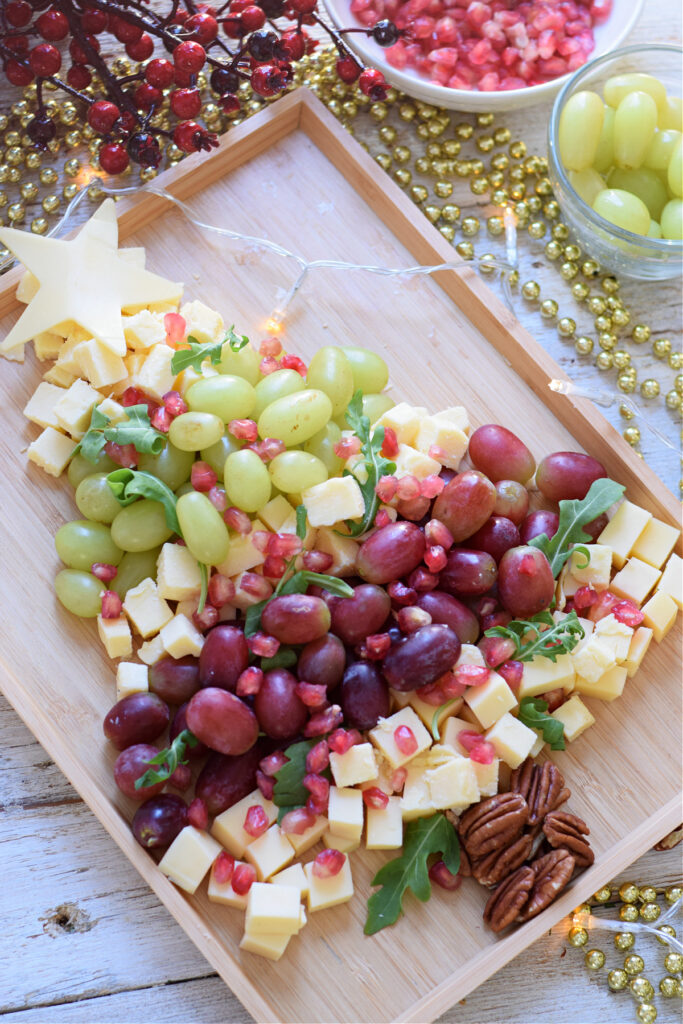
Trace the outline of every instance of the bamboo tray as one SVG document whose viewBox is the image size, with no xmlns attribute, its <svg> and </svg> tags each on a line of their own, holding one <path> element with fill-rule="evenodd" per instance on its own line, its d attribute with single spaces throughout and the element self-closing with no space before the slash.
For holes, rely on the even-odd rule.
<svg viewBox="0 0 683 1024">
<path fill-rule="evenodd" d="M 0 379 L 5 427 L 0 438 L 0 459 L 5 485 L 0 537 L 3 565 L 0 583 L 6 625 L 0 643 L 1 687 L 11 703 L 158 896 L 249 1011 L 260 1021 L 430 1021 L 471 991 L 680 822 L 680 628 L 648 653 L 644 666 L 616 703 L 589 702 L 598 722 L 571 749 L 553 755 L 573 792 L 570 807 L 589 822 L 597 861 L 551 908 L 513 933 L 497 939 L 481 924 L 485 892 L 468 880 L 456 896 L 437 891 L 425 906 L 408 895 L 402 920 L 371 939 L 362 933 L 369 882 L 386 855 L 359 851 L 351 858 L 357 892 L 350 904 L 316 915 L 277 965 L 238 950 L 243 915 L 209 903 L 203 890 L 189 898 L 166 880 L 129 832 L 132 805 L 117 791 L 110 773 L 115 754 L 102 739 L 101 721 L 113 700 L 113 673 L 90 622 L 73 619 L 56 603 L 52 583 L 57 564 L 52 537 L 62 522 L 77 515 L 65 481 L 53 481 L 27 462 L 24 451 L 36 431 L 20 413 L 42 370 L 33 359 L 24 367 L 3 362 Z M 307 358 L 321 344 L 365 343 L 386 355 L 396 395 L 433 408 L 464 403 L 475 423 L 497 421 L 512 427 L 539 456 L 553 450 L 585 448 L 602 461 L 611 475 L 626 485 L 628 496 L 674 524 L 679 510 L 674 498 L 588 402 L 551 393 L 548 381 L 563 374 L 471 270 L 443 271 L 418 286 L 358 274 L 322 278 L 293 304 L 286 326 L 286 343 Z M 156 180 L 179 199 L 189 201 L 200 218 L 280 242 L 311 259 L 323 257 L 398 266 L 453 261 L 454 250 L 311 95 L 300 89 L 234 130 L 211 156 L 191 157 Z M 186 297 L 202 299 L 258 339 L 278 285 L 289 286 L 291 271 L 276 259 L 252 269 L 226 262 L 220 251 L 163 198 L 145 194 L 118 204 L 121 241 L 146 246 L 150 269 L 186 283 Z M 0 330 L 4 333 L 17 317 L 14 293 L 19 271 L 5 277 L 0 294 Z"/>
</svg>

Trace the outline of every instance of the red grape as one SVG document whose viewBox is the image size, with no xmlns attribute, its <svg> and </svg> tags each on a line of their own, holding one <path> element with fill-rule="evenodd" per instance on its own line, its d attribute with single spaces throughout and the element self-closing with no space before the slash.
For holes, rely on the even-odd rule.
<svg viewBox="0 0 683 1024">
<path fill-rule="evenodd" d="M 383 674 L 392 688 L 403 691 L 416 689 L 434 682 L 453 667 L 460 653 L 461 645 L 457 636 L 448 626 L 441 624 L 430 624 L 419 629 L 392 647 L 385 658 L 382 667 Z"/>
<path fill-rule="evenodd" d="M 261 743 L 257 743 L 250 750 L 239 756 L 227 756 L 217 753 L 211 753 L 198 778 L 195 788 L 195 794 L 203 800 L 211 816 L 217 815 L 256 789 L 256 774 L 259 762 L 267 751 Z"/>
<path fill-rule="evenodd" d="M 147 800 L 137 809 L 132 822 L 132 831 L 139 844 L 147 850 L 161 849 L 169 846 L 187 823 L 187 805 L 181 797 L 173 794 L 162 794 Z"/>
<path fill-rule="evenodd" d="M 545 457 L 538 466 L 536 477 L 537 486 L 546 498 L 555 501 L 567 499 L 584 499 L 593 481 L 607 476 L 606 471 L 600 462 L 589 455 L 572 452 L 556 452 Z"/>
<path fill-rule="evenodd" d="M 344 720 L 349 727 L 366 730 L 374 727 L 380 717 L 387 717 L 390 709 L 388 688 L 386 682 L 373 662 L 359 661 L 349 666 L 344 675 L 339 701 L 344 713 Z"/>
<path fill-rule="evenodd" d="M 347 645 L 356 646 L 372 634 L 378 632 L 391 612 L 391 601 L 385 589 L 373 584 L 362 584 L 354 589 L 353 598 L 333 597 L 328 603 L 331 613 L 331 630 Z"/>
<path fill-rule="evenodd" d="M 307 708 L 296 694 L 297 678 L 285 669 L 271 669 L 265 673 L 261 689 L 254 699 L 254 710 L 262 730 L 269 736 L 275 739 L 287 739 L 301 731 L 308 717 Z"/>
<path fill-rule="evenodd" d="M 520 545 L 520 535 L 517 526 L 508 518 L 493 514 L 478 531 L 469 538 L 468 543 L 473 549 L 488 552 L 494 559 L 498 563 L 507 549 Z"/>
<path fill-rule="evenodd" d="M 549 539 L 553 537 L 558 528 L 559 522 L 559 516 L 554 512 L 547 510 L 539 509 L 526 516 L 520 527 L 520 539 L 523 544 L 527 544 L 533 538 L 542 534 L 546 534 Z"/>
<path fill-rule="evenodd" d="M 103 724 L 104 734 L 120 751 L 137 744 L 148 743 L 156 739 L 167 728 L 170 718 L 169 709 L 163 700 L 154 693 L 141 692 L 131 694 L 123 698 L 112 707 L 105 717 Z"/>
<path fill-rule="evenodd" d="M 239 676 L 249 665 L 249 652 L 246 640 L 242 631 L 234 626 L 222 624 L 212 629 L 206 637 L 199 659 L 199 679 L 202 686 L 216 687 L 234 692 Z"/>
<path fill-rule="evenodd" d="M 454 476 L 434 502 L 433 515 L 444 523 L 450 531 L 456 543 L 465 540 L 480 528 L 492 513 L 497 497 L 495 486 L 487 477 L 476 471 L 468 470 Z"/>
<path fill-rule="evenodd" d="M 461 643 L 475 643 L 479 634 L 479 625 L 476 615 L 461 602 L 451 595 L 440 590 L 434 590 L 419 595 L 417 599 L 418 607 L 429 613 L 433 623 L 447 625 L 458 637 Z"/>
<path fill-rule="evenodd" d="M 159 748 L 149 744 L 137 744 L 127 748 L 118 755 L 114 765 L 114 778 L 117 785 L 122 792 L 131 799 L 140 802 L 157 795 L 163 790 L 166 782 L 162 781 L 136 789 L 134 784 L 152 767 L 148 762 L 159 754 Z"/>
<path fill-rule="evenodd" d="M 189 701 L 179 706 L 173 717 L 169 731 L 169 741 L 171 742 L 182 732 L 188 728 L 186 714 Z M 185 756 L 190 759 L 198 758 L 207 755 L 208 749 L 204 743 L 198 742 L 193 747 L 187 746 Z"/>
<path fill-rule="evenodd" d="M 228 691 L 214 687 L 208 687 L 197 692 L 191 699 L 187 706 L 186 715 L 188 727 L 196 737 L 211 749 L 227 755 L 239 755 L 251 748 L 256 741 L 258 733 L 258 723 L 256 717 L 248 705 Z"/>
<path fill-rule="evenodd" d="M 488 552 L 464 548 L 457 548 L 449 552 L 447 565 L 441 574 L 441 586 L 449 593 L 471 597 L 487 593 L 495 583 L 497 576 L 497 570 L 494 558 Z"/>
<path fill-rule="evenodd" d="M 357 558 L 357 570 L 360 576 L 369 583 L 381 584 L 392 582 L 409 573 L 421 563 L 425 549 L 424 533 L 412 522 L 395 522 L 377 530 L 360 547 Z"/>
<path fill-rule="evenodd" d="M 196 657 L 190 655 L 177 659 L 167 656 L 162 658 L 149 668 L 149 687 L 151 692 L 156 694 L 169 704 L 179 705 L 188 701 L 200 687 L 199 678 L 199 663 Z"/>
<path fill-rule="evenodd" d="M 297 672 L 301 680 L 318 685 L 324 685 L 329 689 L 334 688 L 342 679 L 346 662 L 346 654 L 341 640 L 329 632 L 324 636 L 307 644 L 299 654 Z"/>
<path fill-rule="evenodd" d="M 262 614 L 262 626 L 266 632 L 286 644 L 305 644 L 324 636 L 329 630 L 331 622 L 330 610 L 321 598 L 302 594 L 291 594 L 273 598 L 265 607 Z"/>
<path fill-rule="evenodd" d="M 494 514 L 507 517 L 518 526 L 527 514 L 529 503 L 529 494 L 525 486 L 517 481 L 509 480 L 500 480 L 495 484 L 497 495 L 494 510 Z"/>
<path fill-rule="evenodd" d="M 536 466 L 534 457 L 524 443 L 513 433 L 505 427 L 495 424 L 489 424 L 478 428 L 471 436 L 469 443 L 469 455 L 473 464 L 494 482 L 505 479 L 518 481 L 524 484 L 533 474 Z"/>
<path fill-rule="evenodd" d="M 555 581 L 547 558 L 539 549 L 528 546 L 520 546 L 511 549 L 504 554 L 499 566 L 498 584 L 501 601 L 506 609 L 516 618 L 527 618 L 547 608 L 552 600 L 555 589 Z"/>
</svg>

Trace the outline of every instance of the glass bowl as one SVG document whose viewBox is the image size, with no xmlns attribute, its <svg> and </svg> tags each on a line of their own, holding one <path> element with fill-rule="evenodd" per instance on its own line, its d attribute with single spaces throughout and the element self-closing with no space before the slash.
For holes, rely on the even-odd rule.
<svg viewBox="0 0 683 1024">
<path fill-rule="evenodd" d="M 680 96 L 682 91 L 681 78 L 682 48 L 671 45 L 629 46 L 593 60 L 577 71 L 565 85 L 555 101 L 549 127 L 549 176 L 565 221 L 585 251 L 604 267 L 620 275 L 639 279 L 662 280 L 679 276 L 683 269 L 683 242 L 678 240 L 657 239 L 639 235 L 616 226 L 596 213 L 573 189 L 559 157 L 558 130 L 561 112 L 568 99 L 579 90 L 589 89 L 602 94 L 605 81 L 615 75 L 630 72 L 646 73 L 658 77 L 671 95 Z"/>
</svg>

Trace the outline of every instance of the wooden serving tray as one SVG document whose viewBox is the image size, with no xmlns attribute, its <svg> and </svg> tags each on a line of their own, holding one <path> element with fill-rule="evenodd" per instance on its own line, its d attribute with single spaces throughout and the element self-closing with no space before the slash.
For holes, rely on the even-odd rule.
<svg viewBox="0 0 683 1024">
<path fill-rule="evenodd" d="M 69 616 L 54 598 L 53 579 L 58 567 L 52 538 L 62 522 L 78 516 L 65 480 L 54 481 L 26 461 L 25 448 L 36 432 L 21 411 L 40 378 L 41 368 L 31 356 L 26 366 L 4 363 L 0 371 L 4 427 L 0 440 L 0 461 L 5 487 L 0 531 L 3 626 L 0 647 L 1 686 L 8 699 L 134 865 L 248 1010 L 260 1021 L 430 1021 L 481 983 L 680 822 L 680 626 L 647 654 L 644 666 L 616 703 L 588 701 L 598 722 L 569 749 L 552 755 L 572 790 L 570 808 L 589 822 L 597 860 L 550 909 L 512 933 L 496 939 L 482 924 L 485 891 L 469 879 L 456 895 L 436 890 L 426 905 L 408 895 L 399 924 L 371 938 L 362 935 L 370 880 L 388 855 L 359 851 L 351 857 L 357 893 L 350 904 L 314 915 L 277 965 L 238 950 L 243 914 L 207 902 L 205 886 L 192 898 L 175 888 L 135 842 L 129 828 L 134 806 L 117 791 L 110 772 L 116 754 L 103 739 L 100 722 L 115 698 L 112 667 L 96 637 L 93 623 Z M 475 423 L 498 421 L 515 430 L 539 457 L 553 450 L 584 448 L 602 461 L 612 477 L 626 484 L 628 496 L 668 522 L 677 522 L 678 506 L 672 495 L 588 402 L 551 393 L 547 383 L 562 372 L 472 271 L 468 267 L 417 282 L 319 270 L 290 308 L 284 337 L 288 348 L 309 358 L 321 344 L 366 344 L 386 357 L 396 396 L 435 409 L 462 402 Z M 230 132 L 213 155 L 191 157 L 156 180 L 179 199 L 191 201 L 194 216 L 255 236 L 267 237 L 311 259 L 328 258 L 396 266 L 454 261 L 454 250 L 310 93 L 300 89 Z M 121 242 L 146 246 L 149 269 L 186 283 L 186 297 L 202 299 L 258 341 L 280 285 L 288 288 L 296 268 L 282 258 L 228 257 L 218 240 L 190 224 L 166 199 L 143 193 L 118 205 Z M 14 323 L 19 305 L 13 295 L 20 271 L 6 275 L 0 294 L 0 332 Z"/>
</svg>

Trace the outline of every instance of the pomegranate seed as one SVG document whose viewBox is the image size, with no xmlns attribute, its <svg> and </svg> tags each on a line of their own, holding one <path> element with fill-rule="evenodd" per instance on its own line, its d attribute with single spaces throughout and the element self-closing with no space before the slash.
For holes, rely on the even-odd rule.
<svg viewBox="0 0 683 1024">
<path fill-rule="evenodd" d="M 258 770 L 256 772 L 256 781 L 259 789 L 265 799 L 272 800 L 274 792 L 275 779 L 265 775 L 262 771 Z"/>
<path fill-rule="evenodd" d="M 178 391 L 170 391 L 163 395 L 163 399 L 164 408 L 172 418 L 185 413 L 188 411 L 188 406 Z"/>
<path fill-rule="evenodd" d="M 209 818 L 207 804 L 199 797 L 195 797 L 189 805 L 187 815 L 189 824 L 200 830 L 204 830 L 208 828 Z"/>
<path fill-rule="evenodd" d="M 366 806 L 376 809 L 384 809 L 388 806 L 389 800 L 389 796 L 382 790 L 378 787 L 374 786 L 363 791 L 363 800 Z"/>
<path fill-rule="evenodd" d="M 439 495 L 445 488 L 445 482 L 438 474 L 431 474 L 423 479 L 420 484 L 420 495 L 424 498 L 432 499 Z"/>
<path fill-rule="evenodd" d="M 370 660 L 381 660 L 389 650 L 391 646 L 391 637 L 389 633 L 382 633 L 378 634 L 371 634 L 364 640 L 365 656 Z"/>
<path fill-rule="evenodd" d="M 502 676 L 513 691 L 516 691 L 521 683 L 523 675 L 523 663 L 516 660 L 507 660 L 497 667 L 497 672 Z"/>
<path fill-rule="evenodd" d="M 218 486 L 213 486 L 208 493 L 208 498 L 217 510 L 222 513 L 226 510 L 227 502 L 226 493 L 224 489 Z"/>
<path fill-rule="evenodd" d="M 235 865 L 231 880 L 233 891 L 239 895 L 246 895 L 249 891 L 252 885 L 256 880 L 256 870 L 251 864 L 239 864 Z"/>
<path fill-rule="evenodd" d="M 376 514 L 375 519 L 375 527 L 380 529 L 389 524 L 392 520 L 388 513 L 385 509 L 380 508 Z"/>
<path fill-rule="evenodd" d="M 505 626 L 512 620 L 512 616 L 507 611 L 500 610 L 488 615 L 480 616 L 480 627 L 484 632 L 497 626 Z"/>
<path fill-rule="evenodd" d="M 101 604 L 101 615 L 103 619 L 115 619 L 120 617 L 122 613 L 122 600 L 117 592 L 110 590 L 106 590 L 102 593 Z"/>
<path fill-rule="evenodd" d="M 542 694 L 540 698 L 548 703 L 548 712 L 551 713 L 557 710 L 565 701 L 565 695 L 562 688 L 556 688 Z"/>
<path fill-rule="evenodd" d="M 407 474 L 399 479 L 396 491 L 396 496 L 401 500 L 409 501 L 420 496 L 420 482 L 413 474 Z"/>
<path fill-rule="evenodd" d="M 223 518 L 227 526 L 234 531 L 244 535 L 249 534 L 253 528 L 252 522 L 247 514 L 238 508 L 232 506 L 225 509 L 223 513 Z"/>
<path fill-rule="evenodd" d="M 425 552 L 424 560 L 427 567 L 432 573 L 439 573 L 446 565 L 448 560 L 445 550 L 439 545 L 428 546 Z"/>
<path fill-rule="evenodd" d="M 399 581 L 388 584 L 387 590 L 393 605 L 397 607 L 413 605 L 417 598 L 417 592 L 412 588 L 406 586 Z"/>
<path fill-rule="evenodd" d="M 172 347 L 176 348 L 185 341 L 186 323 L 184 317 L 177 313 L 170 312 L 165 315 L 163 320 L 166 333 L 166 343 Z"/>
<path fill-rule="evenodd" d="M 253 532 L 251 539 L 251 543 L 256 547 L 258 551 L 265 554 L 268 550 L 271 535 L 268 531 L 258 530 Z"/>
<path fill-rule="evenodd" d="M 256 838 L 265 833 L 269 826 L 269 819 L 264 809 L 261 805 L 257 804 L 248 808 L 243 825 L 244 830 L 249 835 Z"/>
<path fill-rule="evenodd" d="M 624 600 L 617 603 L 613 609 L 613 614 L 618 621 L 634 629 L 640 625 L 644 619 L 644 614 L 632 601 Z"/>
<path fill-rule="evenodd" d="M 409 726 L 403 725 L 399 725 L 394 731 L 393 735 L 395 743 L 400 753 L 406 757 L 410 757 L 417 751 L 418 745 L 417 740 L 413 731 Z"/>
<path fill-rule="evenodd" d="M 329 748 L 326 740 L 321 740 L 310 749 L 306 757 L 306 770 L 310 773 L 320 774 L 329 766 Z"/>
<path fill-rule="evenodd" d="M 386 503 L 391 502 L 396 495 L 399 481 L 394 475 L 383 475 L 379 480 L 375 487 L 375 492 L 381 501 Z"/>
<path fill-rule="evenodd" d="M 280 825 L 281 833 L 301 835 L 304 833 L 316 823 L 316 815 L 307 808 L 304 807 L 295 809 L 286 813 L 283 817 Z"/>
<path fill-rule="evenodd" d="M 282 751 L 277 751 L 262 759 L 259 763 L 260 770 L 267 776 L 275 776 L 277 773 L 289 760 Z"/>
<path fill-rule="evenodd" d="M 399 455 L 399 445 L 395 431 L 389 427 L 384 427 L 384 439 L 380 451 L 381 455 L 387 459 L 393 459 Z"/>
<path fill-rule="evenodd" d="M 334 445 L 334 452 L 340 459 L 347 459 L 361 452 L 361 439 L 354 435 L 353 436 L 343 437 Z"/>
<path fill-rule="evenodd" d="M 332 567 L 334 560 L 332 555 L 322 551 L 313 550 L 311 551 L 304 551 L 302 558 L 304 568 L 309 571 L 320 573 L 325 573 Z"/>
<path fill-rule="evenodd" d="M 403 790 L 407 776 L 407 770 L 404 768 L 398 768 L 393 772 L 390 780 L 393 792 L 397 793 Z"/>
<path fill-rule="evenodd" d="M 128 387 L 123 392 L 120 399 L 120 403 L 123 407 L 128 408 L 137 405 L 146 405 L 150 404 L 150 398 L 142 389 L 135 387 Z"/>
<path fill-rule="evenodd" d="M 421 593 L 433 590 L 438 586 L 439 580 L 438 576 L 430 572 L 425 567 L 419 567 L 412 572 L 408 578 L 408 585 L 416 592 Z"/>
<path fill-rule="evenodd" d="M 267 463 L 287 449 L 284 443 L 278 439 L 267 438 L 262 441 L 248 446 L 257 453 L 263 462 Z"/>
<path fill-rule="evenodd" d="M 315 877 L 323 879 L 336 876 L 342 869 L 346 860 L 346 855 L 340 851 L 332 849 L 324 849 L 318 853 L 313 862 L 312 872 Z"/>
<path fill-rule="evenodd" d="M 263 671 L 255 666 L 251 666 L 244 670 L 238 678 L 236 686 L 236 693 L 238 697 L 252 696 L 257 694 L 262 686 L 264 675 Z"/>
<path fill-rule="evenodd" d="M 321 708 L 327 703 L 327 689 L 325 685 L 319 684 L 312 684 L 301 680 L 295 687 L 295 692 L 304 705 L 310 708 Z"/>
<path fill-rule="evenodd" d="M 206 603 L 201 613 L 197 611 L 194 612 L 192 618 L 194 624 L 199 631 L 205 632 L 217 624 L 218 620 L 218 609 L 209 603 Z"/>
<path fill-rule="evenodd" d="M 521 558 L 518 564 L 518 572 L 522 575 L 532 577 L 536 575 L 537 571 L 537 567 L 536 560 L 533 555 L 527 554 Z"/>
<path fill-rule="evenodd" d="M 474 746 L 482 742 L 483 738 L 481 734 L 475 730 L 461 730 L 457 735 L 457 740 L 464 749 L 469 753 L 470 753 Z"/>
<path fill-rule="evenodd" d="M 592 622 L 597 622 L 608 615 L 612 613 L 615 606 L 620 603 L 620 599 L 609 591 L 604 591 L 599 594 L 597 599 L 588 612 L 588 617 Z"/>
<path fill-rule="evenodd" d="M 258 428 L 256 422 L 250 419 L 232 419 L 228 425 L 228 430 L 237 440 L 244 440 L 248 442 L 256 442 L 258 435 Z"/>
<path fill-rule="evenodd" d="M 117 576 L 117 567 L 111 564 L 95 562 L 91 567 L 91 573 L 97 578 L 104 582 L 110 582 Z"/>
<path fill-rule="evenodd" d="M 447 867 L 443 860 L 439 860 L 429 867 L 429 876 L 430 880 L 444 889 L 450 891 L 455 891 L 462 885 L 462 877 L 458 874 L 453 874 Z"/>
<path fill-rule="evenodd" d="M 491 668 L 496 668 L 505 661 L 509 660 L 516 650 L 515 644 L 512 640 L 500 637 L 483 637 L 478 643 L 478 647 L 482 654 L 487 665 Z"/>
<path fill-rule="evenodd" d="M 429 446 L 428 452 L 428 456 L 443 464 L 448 458 L 448 454 L 443 447 L 436 445 Z"/>
<path fill-rule="evenodd" d="M 270 534 L 267 551 L 271 555 L 290 559 L 301 553 L 303 545 L 302 541 L 296 534 L 290 533 Z"/>
<path fill-rule="evenodd" d="M 589 586 L 581 586 L 575 593 L 573 598 L 574 608 L 581 610 L 591 607 L 597 599 L 597 592 Z"/>
<path fill-rule="evenodd" d="M 260 343 L 259 350 L 260 355 L 264 357 L 275 357 L 281 354 L 282 350 L 282 346 L 280 342 L 277 338 L 272 337 L 264 340 Z"/>
<path fill-rule="evenodd" d="M 460 697 L 466 692 L 467 684 L 458 678 L 453 671 L 449 671 L 437 680 L 437 683 L 441 689 L 446 699 L 455 699 Z"/>
<path fill-rule="evenodd" d="M 403 518 L 414 522 L 418 522 L 424 518 L 428 513 L 431 505 L 431 500 L 420 495 L 416 497 L 408 500 L 403 500 L 399 497 L 396 503 L 396 508 L 399 515 Z"/>
<path fill-rule="evenodd" d="M 156 407 L 150 415 L 150 423 L 155 429 L 162 433 L 168 433 L 172 419 L 172 418 L 168 412 L 164 407 Z"/>
<path fill-rule="evenodd" d="M 293 369 L 305 378 L 308 372 L 306 364 L 298 357 L 294 355 L 284 355 L 280 363 L 281 368 Z"/>
<path fill-rule="evenodd" d="M 280 642 L 276 637 L 269 635 L 262 631 L 258 631 L 251 636 L 247 638 L 247 644 L 251 652 L 256 656 L 269 658 L 275 656 L 280 646 Z"/>
<path fill-rule="evenodd" d="M 217 476 L 213 469 L 206 462 L 198 461 L 193 463 L 191 470 L 191 483 L 194 489 L 201 492 L 209 492 L 216 484 L 217 480 Z"/>
<path fill-rule="evenodd" d="M 345 754 L 353 746 L 362 742 L 362 738 L 358 730 L 346 730 L 342 728 L 337 728 L 328 738 L 328 744 L 330 749 L 338 754 Z"/>
<path fill-rule="evenodd" d="M 308 773 L 302 780 L 303 785 L 311 794 L 315 801 L 321 804 L 326 803 L 329 798 L 330 783 L 326 778 L 316 773 Z"/>
<path fill-rule="evenodd" d="M 192 781 L 192 771 L 189 765 L 185 764 L 179 764 L 171 775 L 169 779 L 170 784 L 175 788 L 184 791 L 189 787 Z"/>
<path fill-rule="evenodd" d="M 118 465 L 124 468 L 136 468 L 138 460 L 138 454 L 133 444 L 122 445 L 109 441 L 104 446 L 105 453 Z"/>
<path fill-rule="evenodd" d="M 240 590 L 251 597 L 261 600 L 267 599 L 272 593 L 272 586 L 263 577 L 255 573 L 245 572 L 240 575 Z"/>
<path fill-rule="evenodd" d="M 481 742 L 474 744 L 469 753 L 472 761 L 487 765 L 493 763 L 496 756 L 495 747 L 489 741 L 483 740 Z"/>
<path fill-rule="evenodd" d="M 281 368 L 281 365 L 278 360 L 271 356 L 267 356 L 260 361 L 259 370 L 262 376 L 267 376 Z"/>
<path fill-rule="evenodd" d="M 264 576 L 274 579 L 281 579 L 287 568 L 287 563 L 285 559 L 280 556 L 268 555 L 263 564 L 263 570 Z"/>
<path fill-rule="evenodd" d="M 482 666 L 463 664 L 454 668 L 454 675 L 458 683 L 464 684 L 466 686 L 478 686 L 482 685 L 488 681 L 490 677 L 490 668 Z"/>
<path fill-rule="evenodd" d="M 398 625 L 402 632 L 406 634 L 411 634 L 426 625 L 428 625 L 433 621 L 430 614 L 416 606 L 408 606 L 399 610 L 397 618 Z"/>
<path fill-rule="evenodd" d="M 223 849 L 218 855 L 213 865 L 213 877 L 217 884 L 221 885 L 226 884 L 231 881 L 235 867 L 235 859 Z"/>
<path fill-rule="evenodd" d="M 433 707 L 438 707 L 445 702 L 445 696 L 441 687 L 438 683 L 430 683 L 419 688 L 414 692 L 419 699 Z"/>
</svg>

